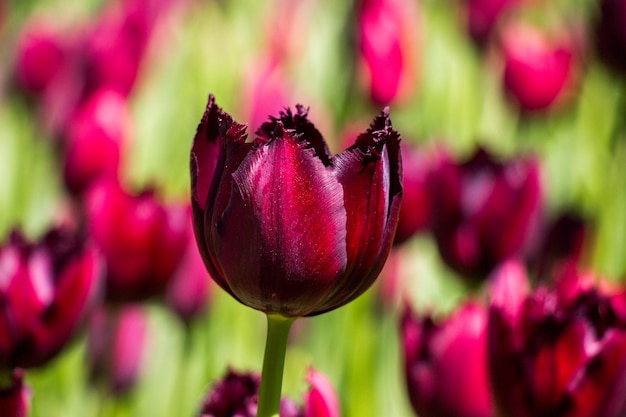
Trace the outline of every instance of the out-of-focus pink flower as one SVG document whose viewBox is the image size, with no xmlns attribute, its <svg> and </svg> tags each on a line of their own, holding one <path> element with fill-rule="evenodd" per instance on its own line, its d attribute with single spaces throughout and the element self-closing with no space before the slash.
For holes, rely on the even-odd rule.
<svg viewBox="0 0 626 417">
<path fill-rule="evenodd" d="M 552 416 L 557 417 L 614 417 L 624 415 L 626 410 L 623 393 L 626 380 L 626 293 L 624 289 L 608 292 L 594 288 L 592 277 L 579 274 L 575 267 L 565 269 L 554 285 L 538 287 L 531 293 L 523 266 L 515 261 L 508 261 L 496 271 L 492 283 L 488 330 L 488 356 L 493 393 L 500 414 L 512 417 Z"/>
<path fill-rule="evenodd" d="M 0 386 L 0 415 L 3 417 L 27 417 L 30 409 L 30 403 L 31 391 L 29 387 L 24 384 L 24 373 L 22 369 L 15 369 L 12 373 L 10 384 L 9 386 Z"/>
<path fill-rule="evenodd" d="M 417 83 L 418 73 L 418 60 L 421 24 L 420 14 L 415 0 L 360 0 L 357 4 L 357 39 L 360 56 L 359 69 L 367 89 L 373 102 L 378 105 L 385 105 L 408 95 Z"/>
<path fill-rule="evenodd" d="M 192 232 L 190 230 L 189 237 L 189 242 L 186 248 L 185 254 L 167 290 L 166 299 L 167 303 L 183 322 L 188 323 L 194 318 L 202 314 L 207 307 L 212 290 L 213 284 L 211 278 L 207 272 L 197 246 Z"/>
<path fill-rule="evenodd" d="M 53 229 L 36 243 L 27 243 L 18 231 L 13 232 L 8 242 L 0 247 L 0 298 L 2 306 L 0 313 L 0 368 L 5 370 L 17 367 L 28 368 L 43 365 L 60 351 L 72 337 L 98 296 L 101 280 L 102 266 L 96 251 L 80 236 L 68 229 Z"/>
<path fill-rule="evenodd" d="M 108 179 L 99 181 L 88 190 L 86 197 L 86 207 L 89 226 L 94 239 L 104 255 L 106 263 L 106 296 L 108 301 L 141 301 L 153 296 L 163 295 L 182 259 L 188 240 L 188 229 L 189 210 L 187 205 L 162 204 L 152 191 L 146 191 L 138 195 L 131 194 L 124 190 L 117 180 Z"/>
<path fill-rule="evenodd" d="M 503 16 L 523 0 L 465 0 L 465 11 L 467 28 L 472 39 L 479 45 L 484 46 L 494 33 L 496 28 L 501 21 Z"/>
<path fill-rule="evenodd" d="M 126 99 L 118 93 L 112 90 L 101 90 L 93 95 L 90 99 L 82 108 L 78 110 L 68 126 L 63 145 L 65 149 L 64 172 L 65 183 L 70 191 L 76 194 L 82 193 L 92 182 L 101 177 L 109 177 L 116 178 L 123 150 L 127 145 L 130 135 L 130 118 Z"/>
<path fill-rule="evenodd" d="M 596 48 L 600 57 L 605 63 L 618 72 L 626 76 L 626 0 L 599 0 L 599 11 L 595 29 Z"/>
<path fill-rule="evenodd" d="M 101 308 L 91 318 L 87 336 L 87 356 L 92 379 L 105 384 L 110 391 L 118 395 L 128 392 L 135 386 L 141 372 L 142 360 L 148 344 L 148 325 L 146 313 L 138 306 L 130 304 L 111 309 Z"/>
<path fill-rule="evenodd" d="M 446 319 L 437 322 L 429 315 L 417 319 L 407 307 L 402 320 L 402 337 L 404 349 L 405 373 L 410 400 L 416 413 L 423 417 L 490 417 L 495 414 L 490 391 L 487 362 L 487 311 L 485 307 L 469 301 Z"/>
<path fill-rule="evenodd" d="M 517 104 L 521 110 L 530 112 L 544 110 L 552 106 L 562 97 L 574 81 L 575 65 L 575 58 L 573 48 L 569 42 L 552 40 L 533 27 L 519 24 L 511 24 L 503 31 L 502 40 L 502 50 L 504 62 L 504 86 L 508 94 Z"/>
<path fill-rule="evenodd" d="M 518 157 L 503 161 L 498 161 L 484 149 L 478 149 L 468 160 L 458 163 L 443 152 L 432 176 L 433 214 L 433 230 L 441 256 L 448 265 L 467 279 L 483 280 L 496 265 L 512 256 L 521 255 L 529 246 L 540 217 L 542 206 L 542 188 L 538 163 L 534 158 Z"/>
<path fill-rule="evenodd" d="M 43 93 L 60 73 L 68 58 L 67 43 L 62 34 L 49 23 L 38 20 L 34 20 L 25 26 L 17 43 L 15 60 L 13 69 L 15 81 L 20 89 L 28 94 L 39 95 Z"/>
<path fill-rule="evenodd" d="M 215 383 L 206 397 L 201 407 L 199 417 L 255 417 L 257 412 L 258 392 L 260 384 L 260 375 L 256 373 L 239 373 L 229 368 L 227 375 L 221 380 Z M 280 417 L 340 417 L 340 411 L 338 399 L 330 381 L 321 373 L 311 368 L 308 372 L 307 379 L 310 388 L 304 395 L 304 405 L 300 406 L 292 400 L 285 397 L 281 398 Z"/>
<path fill-rule="evenodd" d="M 394 244 L 395 245 L 401 244 L 408 240 L 417 233 L 425 230 L 430 227 L 432 212 L 432 200 L 429 182 L 432 167 L 434 163 L 434 157 L 428 152 L 411 145 L 404 142 L 402 150 L 403 170 L 403 197 Z"/>
</svg>

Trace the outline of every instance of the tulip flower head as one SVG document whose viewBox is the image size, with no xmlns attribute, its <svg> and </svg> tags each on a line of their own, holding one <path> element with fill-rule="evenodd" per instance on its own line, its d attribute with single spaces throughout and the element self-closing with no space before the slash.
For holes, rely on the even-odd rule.
<svg viewBox="0 0 626 417">
<path fill-rule="evenodd" d="M 206 266 L 215 281 L 240 302 L 263 312 L 293 318 L 318 314 L 335 309 L 351 301 L 370 287 L 379 273 L 388 255 L 397 224 L 402 188 L 399 136 L 392 126 L 386 110 L 376 117 L 367 131 L 359 136 L 353 145 L 338 155 L 331 156 L 322 135 L 307 118 L 307 109 L 298 105 L 295 112 L 287 109 L 260 126 L 253 141 L 246 141 L 245 126 L 236 122 L 216 104 L 214 97 L 210 96 L 206 111 L 196 133 L 191 154 L 192 206 L 196 239 Z"/>
<path fill-rule="evenodd" d="M 42 366 L 62 349 L 73 335 L 98 296 L 101 278 L 101 263 L 96 251 L 73 232 L 65 229 L 55 229 L 48 232 L 38 243 L 28 243 L 19 232 L 13 232 L 8 242 L 0 248 L 0 297 L 3 307 L 0 313 L 0 369 L 25 368 Z"/>
<path fill-rule="evenodd" d="M 405 373 L 410 400 L 416 413 L 423 417 L 490 417 L 494 414 L 490 390 L 487 363 L 487 310 L 481 305 L 471 302 L 464 305 L 452 315 L 441 322 L 436 322 L 430 315 L 417 319 L 407 307 L 402 320 L 402 335 L 404 346 Z"/>
<path fill-rule="evenodd" d="M 553 286 L 541 286 L 530 292 L 527 277 L 521 264 L 510 260 L 495 272 L 491 294 L 492 299 L 489 313 L 488 336 L 489 368 L 495 401 L 501 414 L 512 417 L 548 416 L 557 417 L 615 417 L 625 415 L 624 390 L 626 375 L 626 290 L 606 291 L 595 288 L 591 279 L 579 274 L 575 267 L 566 269 Z"/>
</svg>

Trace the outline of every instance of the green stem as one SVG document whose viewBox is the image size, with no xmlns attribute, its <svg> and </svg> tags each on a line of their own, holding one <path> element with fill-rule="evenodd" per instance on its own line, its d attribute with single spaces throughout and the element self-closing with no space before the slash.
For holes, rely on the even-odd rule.
<svg viewBox="0 0 626 417">
<path fill-rule="evenodd" d="M 259 395 L 257 417 L 279 417 L 284 362 L 289 332 L 292 324 L 295 319 L 291 318 L 287 318 L 280 316 L 267 314 L 267 336 Z"/>
</svg>

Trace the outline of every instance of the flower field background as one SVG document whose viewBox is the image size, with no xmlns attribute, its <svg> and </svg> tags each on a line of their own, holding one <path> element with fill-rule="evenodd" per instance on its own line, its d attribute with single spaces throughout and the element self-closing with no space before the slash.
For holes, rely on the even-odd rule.
<svg viewBox="0 0 626 417">
<path fill-rule="evenodd" d="M 128 112 L 124 117 L 107 106 L 104 117 L 123 118 L 125 140 L 117 172 L 122 185 L 138 192 L 150 187 L 167 204 L 190 204 L 189 151 L 210 92 L 235 119 L 249 124 L 250 136 L 259 124 L 285 107 L 303 103 L 334 154 L 342 150 L 388 104 L 393 125 L 402 137 L 401 149 L 416 149 L 423 154 L 415 161 L 404 160 L 405 177 L 417 170 L 430 170 L 440 154 L 454 161 L 468 161 L 480 147 L 499 161 L 535 158 L 539 181 L 536 226 L 508 222 L 521 203 L 506 206 L 510 216 L 492 216 L 496 229 L 528 228 L 529 241 L 492 263 L 525 256 L 545 233 L 543 222 L 569 212 L 583 223 L 584 239 L 574 260 L 581 270 L 592 271 L 597 282 L 619 285 L 626 276 L 626 67 L 603 56 L 599 45 L 600 2 L 595 0 L 563 1 L 520 0 L 502 16 L 493 32 L 471 36 L 467 21 L 469 9 L 480 1 L 411 0 L 401 14 L 409 21 L 392 21 L 390 33 L 399 37 L 401 82 L 389 91 L 368 82 L 367 65 L 374 65 L 359 46 L 367 18 L 358 13 L 361 2 L 324 0 L 216 1 L 150 0 L 145 3 L 159 12 L 144 46 L 135 51 L 102 53 L 100 65 L 108 70 L 128 56 L 139 58 L 137 75 L 112 91 Z M 416 202 L 407 198 L 409 184 L 405 183 L 405 203 L 416 215 L 425 209 L 426 224 L 395 245 L 377 283 L 359 299 L 327 314 L 296 320 L 290 337 L 283 386 L 284 395 L 299 400 L 308 387 L 304 379 L 310 365 L 327 376 L 337 392 L 343 416 L 416 416 L 407 393 L 401 325 L 405 303 L 421 314 L 444 317 L 470 298 L 484 302 L 488 297 L 488 279 L 497 264 L 472 268 L 462 240 L 435 233 L 451 224 L 433 200 L 446 198 L 450 183 L 436 181 L 445 175 L 433 167 L 428 191 Z M 32 391 L 30 417 L 196 416 L 208 389 L 230 369 L 260 372 L 265 338 L 265 316 L 236 302 L 203 272 L 208 288 L 197 310 L 185 316 L 160 292 L 133 304 L 147 321 L 130 332 L 130 346 L 142 345 L 139 368 L 132 376 L 132 386 L 121 394 L 113 393 L 106 378 L 93 382 L 88 361 L 87 334 L 96 324 L 87 320 L 67 346 L 47 364 L 27 370 L 25 381 Z M 36 91 L 20 80 L 19 55 L 28 29 L 61 34 L 69 45 L 89 40 L 98 18 L 124 1 L 0 1 L 0 239 L 6 242 L 15 227 L 34 240 L 55 224 L 73 221 L 76 190 L 59 133 L 72 112 L 65 113 L 78 82 L 86 86 L 98 71 L 78 65 L 91 75 L 80 78 L 73 73 L 58 87 Z M 555 36 L 569 55 L 562 83 L 559 75 L 543 69 L 560 65 L 538 53 L 540 62 L 520 63 L 516 79 L 516 59 L 533 58 L 534 34 L 517 58 L 512 51 L 528 38 L 520 22 Z M 101 149 L 78 159 L 92 165 L 106 156 Z M 542 99 L 541 88 L 555 88 L 554 99 Z M 385 39 L 385 31 L 373 35 L 374 48 Z M 626 34 L 617 55 L 626 56 Z M 622 0 L 622 25 L 626 28 L 626 6 Z M 103 45 L 115 37 L 105 32 Z M 541 68 L 526 74 L 523 67 Z M 517 168 L 508 175 L 524 175 Z"/>
</svg>

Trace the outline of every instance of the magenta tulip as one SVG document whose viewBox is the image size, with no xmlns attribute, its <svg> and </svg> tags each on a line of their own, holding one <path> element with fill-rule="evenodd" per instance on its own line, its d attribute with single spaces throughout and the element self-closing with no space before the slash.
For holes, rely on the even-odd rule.
<svg viewBox="0 0 626 417">
<path fill-rule="evenodd" d="M 116 179 L 103 179 L 92 186 L 86 196 L 86 208 L 89 227 L 95 242 L 103 253 L 106 264 L 106 299 L 113 302 L 141 301 L 151 297 L 163 295 L 172 279 L 183 257 L 188 240 L 189 229 L 188 225 L 189 207 L 181 204 L 162 204 L 152 190 L 136 195 L 126 192 Z"/>
<path fill-rule="evenodd" d="M 19 232 L 14 232 L 8 242 L 0 248 L 0 299 L 3 307 L 0 313 L 0 369 L 11 369 L 16 367 L 29 368 L 43 365 L 60 351 L 71 338 L 98 297 L 101 280 L 102 265 L 96 251 L 79 236 L 67 229 L 56 229 L 49 232 L 36 243 L 27 243 Z"/>
<path fill-rule="evenodd" d="M 470 35 L 475 42 L 481 46 L 486 45 L 493 35 L 504 16 L 523 0 L 465 0 L 466 25 Z"/>
<path fill-rule="evenodd" d="M 0 385 L 0 416 L 5 417 L 27 417 L 29 413 L 30 405 L 31 390 L 24 382 L 24 373 L 22 369 L 15 369 L 11 374 L 9 384 L 8 386 Z"/>
<path fill-rule="evenodd" d="M 538 164 L 535 159 L 518 157 L 505 161 L 498 161 L 484 149 L 478 149 L 468 160 L 458 163 L 443 153 L 432 177 L 433 215 L 433 230 L 441 256 L 447 265 L 467 279 L 478 281 L 485 279 L 491 270 L 508 257 L 520 255 L 528 248 L 540 217 L 542 206 L 542 189 Z"/>
<path fill-rule="evenodd" d="M 351 301 L 371 286 L 387 258 L 395 233 L 402 191 L 399 135 L 393 130 L 387 111 L 383 111 L 353 145 L 338 155 L 331 156 L 322 136 L 307 118 L 307 109 L 298 105 L 294 114 L 289 108 L 260 127 L 252 141 L 246 141 L 245 126 L 237 123 L 215 103 L 215 97 L 211 96 L 194 140 L 191 157 L 192 203 L 196 239 L 207 268 L 215 281 L 235 298 L 244 304 L 266 313 L 291 318 L 318 314 L 335 309 Z"/>
<path fill-rule="evenodd" d="M 407 308 L 402 319 L 402 336 L 404 348 L 405 373 L 409 397 L 416 413 L 423 417 L 492 417 L 494 413 L 488 375 L 486 338 L 487 334 L 487 310 L 481 305 L 474 303 L 467 303 L 449 317 L 436 322 L 430 314 L 417 319 Z"/>
<path fill-rule="evenodd" d="M 537 287 L 532 293 L 523 267 L 515 261 L 509 261 L 494 273 L 488 329 L 488 345 L 490 374 L 495 400 L 501 415 L 512 417 L 533 417 L 540 416 L 563 417 L 616 417 L 625 415 L 624 389 L 626 380 L 626 289 L 608 291 L 597 289 L 589 277 L 580 275 L 574 267 L 565 270 L 554 285 Z"/>
</svg>

